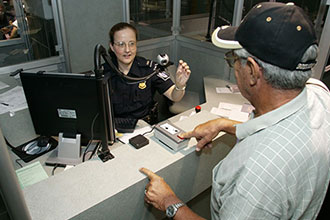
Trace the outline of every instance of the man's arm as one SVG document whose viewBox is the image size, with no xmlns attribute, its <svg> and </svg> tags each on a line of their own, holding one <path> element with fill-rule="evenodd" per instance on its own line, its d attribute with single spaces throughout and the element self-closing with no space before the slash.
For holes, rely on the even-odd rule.
<svg viewBox="0 0 330 220">
<path fill-rule="evenodd" d="M 241 122 L 228 119 L 224 118 L 218 118 L 220 119 L 215 119 L 199 125 L 192 131 L 179 135 L 183 138 L 188 138 L 195 137 L 198 143 L 197 143 L 196 147 L 196 151 L 199 151 L 205 147 L 211 148 L 212 146 L 212 140 L 217 136 L 219 132 L 223 131 L 230 134 L 235 135 L 236 133 L 236 126 L 234 125 L 241 123 Z"/>
<path fill-rule="evenodd" d="M 145 202 L 152 205 L 156 208 L 164 212 L 165 212 L 166 208 L 171 205 L 177 203 L 182 202 L 175 194 L 168 184 L 164 180 L 163 178 L 157 175 L 148 169 L 146 168 L 141 168 L 140 171 L 141 172 L 148 176 L 150 181 L 147 185 L 145 189 L 145 199 L 144 197 Z M 186 205 L 179 208 L 176 214 L 173 219 L 178 220 L 186 219 L 197 220 L 204 219 L 195 213 L 189 208 Z"/>
</svg>

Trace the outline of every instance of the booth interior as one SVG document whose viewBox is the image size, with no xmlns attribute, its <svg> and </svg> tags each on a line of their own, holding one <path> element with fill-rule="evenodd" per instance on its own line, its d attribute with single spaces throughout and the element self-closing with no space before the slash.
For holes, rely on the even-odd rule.
<svg viewBox="0 0 330 220">
<path fill-rule="evenodd" d="M 140 120 L 137 123 L 134 135 L 142 134 L 149 142 L 141 148 L 134 147 L 128 140 L 132 136 L 115 133 L 111 121 L 111 109 L 101 105 L 106 98 L 101 96 L 108 88 L 104 78 L 97 79 L 97 74 L 88 76 L 94 78 L 81 86 L 87 90 L 68 91 L 66 86 L 59 96 L 48 100 L 45 95 L 38 96 L 38 90 L 56 87 L 56 83 L 61 83 L 59 78 L 53 85 L 42 78 L 69 74 L 73 82 L 77 82 L 75 76 L 85 78 L 80 73 L 90 73 L 94 68 L 94 49 L 98 43 L 108 49 L 108 32 L 112 25 L 127 19 L 124 0 L 97 0 L 97 4 L 90 0 L 53 1 L 57 8 L 53 10 L 53 17 L 57 34 L 57 52 L 49 51 L 59 56 L 39 61 L 37 66 L 33 66 L 34 62 L 5 69 L 0 75 L 0 98 L 5 97 L 16 106 L 9 106 L 5 103 L 1 103 L 0 118 L 0 149 L 8 149 L 11 166 L 18 185 L 17 191 L 21 193 L 30 219 L 165 219 L 165 214 L 144 203 L 144 190 L 148 180 L 138 169 L 145 167 L 162 176 L 182 200 L 191 208 L 206 219 L 210 219 L 210 210 L 209 206 L 212 168 L 227 155 L 236 141 L 235 137 L 222 132 L 214 139 L 213 148 L 199 153 L 195 152 L 196 139 L 191 139 L 180 145 L 181 141 L 166 135 L 165 140 L 156 135 L 157 129 Z M 180 20 L 180 12 L 176 14 L 176 5 L 183 1 L 173 1 L 173 7 L 164 11 L 164 15 L 173 13 L 173 23 L 164 24 L 164 31 L 160 31 L 139 21 L 138 14 L 130 20 L 139 24 L 138 29 L 142 34 L 138 45 L 138 55 L 156 61 L 157 55 L 166 53 L 175 65 L 168 67 L 168 71 L 173 79 L 177 63 L 181 59 L 188 63 L 192 72 L 187 84 L 184 98 L 179 103 L 172 103 L 159 94 L 153 98 L 158 102 L 159 126 L 164 123 L 177 131 L 189 131 L 199 124 L 220 117 L 220 104 L 227 106 L 226 117 L 244 121 L 246 114 L 237 109 L 250 103 L 238 93 L 228 90 L 228 86 L 236 84 L 232 70 L 225 64 L 224 55 L 227 51 L 214 46 L 207 38 L 209 17 L 196 17 L 192 20 L 181 20 L 182 32 L 176 33 L 171 27 L 177 27 L 174 20 Z M 51 108 L 56 108 L 59 103 L 71 103 L 75 95 L 79 95 L 79 108 L 86 106 L 85 112 L 87 118 L 94 119 L 87 111 L 100 114 L 95 123 L 103 133 L 93 137 L 97 140 L 89 144 L 82 139 L 63 140 L 78 145 L 78 162 L 73 166 L 57 163 L 49 163 L 49 159 L 58 148 L 58 140 L 63 139 L 54 129 L 57 122 L 47 122 L 48 117 L 41 117 Z M 40 136 L 44 130 L 50 131 L 45 135 L 51 136 L 47 140 L 50 144 L 48 149 L 35 155 L 30 155 L 16 151 Z M 30 84 L 33 95 L 33 103 L 26 103 L 32 98 L 25 92 L 23 76 L 32 75 L 40 77 L 40 85 Z M 98 141 L 108 144 L 107 149 L 112 156 L 103 162 L 94 150 L 98 150 Z M 15 207 L 4 197 L 4 201 L 0 205 L 14 213 Z M 75 113 L 62 108 L 61 114 L 65 117 L 74 117 Z M 35 117 L 43 125 L 36 128 Z M 198 104 L 202 108 L 199 113 L 194 109 Z M 94 81 L 100 85 L 89 87 Z M 95 14 L 104 14 L 102 20 Z M 148 38 L 156 34 L 160 34 L 155 38 Z M 15 39 L 23 44 L 23 39 Z M 2 146 L 1 139 L 7 143 Z M 150 3 L 147 7 L 155 7 Z M 1 188 L 1 196 L 5 195 Z M 90 134 L 84 134 L 90 139 Z"/>
<path fill-rule="evenodd" d="M 129 144 L 122 144 L 117 139 L 114 144 L 109 146 L 110 151 L 114 158 L 104 163 L 95 157 L 68 170 L 60 166 L 54 171 L 54 166 L 44 166 L 52 152 L 56 152 L 55 145 L 41 155 L 32 156 L 28 162 L 24 161 L 8 147 L 13 164 L 16 170 L 35 164 L 38 160 L 49 177 L 39 182 L 26 187 L 23 190 L 25 200 L 32 217 L 50 219 L 84 218 L 93 217 L 98 219 L 101 214 L 112 219 L 121 219 L 124 215 L 126 220 L 137 216 L 141 219 L 158 219 L 164 217 L 162 213 L 155 210 L 151 210 L 143 204 L 143 190 L 147 180 L 138 170 L 141 167 L 147 167 L 166 178 L 177 192 L 182 192 L 182 197 L 185 202 L 191 201 L 192 209 L 203 210 L 201 214 L 208 217 L 209 207 L 209 190 L 211 183 L 211 169 L 218 161 L 226 155 L 235 142 L 234 138 L 228 135 L 221 134 L 217 142 L 218 147 L 214 150 L 197 155 L 194 151 L 195 140 L 190 140 L 188 145 L 185 149 L 175 152 L 161 142 L 151 133 L 144 136 L 149 140 L 149 144 L 137 150 Z M 174 47 L 179 58 L 185 60 L 193 71 L 187 85 L 187 95 L 192 94 L 194 101 L 187 100 L 188 106 L 176 113 L 169 112 L 169 106 L 162 96 L 157 95 L 156 99 L 159 103 L 161 121 L 168 120 L 176 126 L 185 131 L 192 130 L 197 124 L 219 117 L 210 113 L 212 107 L 217 107 L 221 99 L 216 92 L 216 87 L 235 83 L 229 72 L 225 72 L 223 57 L 224 52 L 216 48 L 209 42 L 203 42 L 181 36 L 171 37 L 161 41 L 151 40 L 140 45 L 139 52 L 142 56 L 155 57 L 160 51 L 173 54 Z M 29 109 L 25 106 L 22 110 L 4 113 L 0 115 L 1 127 L 4 136 L 11 146 L 17 147 L 39 137 L 33 124 Z M 40 95 L 39 106 L 39 114 L 46 114 L 46 109 L 66 98 L 62 92 L 57 100 L 46 100 L 46 96 Z M 3 89 L 3 93 L 22 84 L 19 74 L 15 76 L 1 75 L 1 81 L 8 85 L 8 88 Z M 225 98 L 229 103 L 241 104 L 245 103 L 243 98 L 237 94 L 229 94 L 236 98 Z M 191 115 L 195 112 L 194 105 L 201 105 L 202 111 L 195 115 Z M 122 208 L 123 203 L 132 209 L 132 213 L 125 212 L 126 208 Z M 137 128 L 146 126 L 143 122 L 139 122 Z M 144 44 L 154 47 L 151 49 L 144 49 Z M 53 124 L 45 124 L 43 128 L 51 128 Z M 70 201 L 82 201 L 73 205 Z M 209 92 L 214 96 L 207 99 Z M 155 51 L 154 45 L 159 46 Z M 218 85 L 213 83 L 218 80 Z M 172 67 L 170 71 L 176 69 Z M 48 84 L 49 88 L 54 88 Z"/>
</svg>

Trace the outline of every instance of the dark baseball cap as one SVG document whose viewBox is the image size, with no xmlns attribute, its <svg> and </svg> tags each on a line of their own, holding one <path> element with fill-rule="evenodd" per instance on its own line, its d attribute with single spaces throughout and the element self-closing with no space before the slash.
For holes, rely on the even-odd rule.
<svg viewBox="0 0 330 220">
<path fill-rule="evenodd" d="M 212 33 L 212 40 L 213 44 L 219 47 L 229 49 L 237 49 L 242 48 L 246 49 L 249 53 L 263 61 L 288 70 L 310 70 L 314 65 L 316 61 L 310 61 L 307 63 L 299 63 L 307 48 L 314 44 L 318 43 L 313 24 L 305 13 L 300 7 L 296 6 L 292 3 L 265 2 L 255 5 L 244 18 L 238 27 L 227 26 L 219 27 Z"/>
</svg>

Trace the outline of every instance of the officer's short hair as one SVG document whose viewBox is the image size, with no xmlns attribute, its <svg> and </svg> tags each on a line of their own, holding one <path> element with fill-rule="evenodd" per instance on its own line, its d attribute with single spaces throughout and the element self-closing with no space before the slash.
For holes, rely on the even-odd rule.
<svg viewBox="0 0 330 220">
<path fill-rule="evenodd" d="M 136 40 L 138 36 L 138 32 L 136 28 L 132 25 L 128 23 L 124 22 L 119 22 L 121 23 L 118 23 L 111 28 L 109 32 L 110 43 L 113 44 L 114 44 L 114 34 L 118 31 L 128 28 L 134 31 L 136 36 Z"/>
</svg>

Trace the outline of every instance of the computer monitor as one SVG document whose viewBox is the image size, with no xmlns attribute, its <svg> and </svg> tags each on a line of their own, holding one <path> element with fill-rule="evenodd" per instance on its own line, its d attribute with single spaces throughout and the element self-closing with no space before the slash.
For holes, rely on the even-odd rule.
<svg viewBox="0 0 330 220">
<path fill-rule="evenodd" d="M 76 164 L 81 162 L 81 157 L 80 139 L 84 145 L 90 140 L 101 140 L 103 152 L 108 150 L 108 144 L 113 144 L 115 140 L 115 135 L 113 121 L 112 110 L 109 93 L 109 86 L 108 79 L 104 77 L 96 78 L 94 74 L 57 73 L 45 72 L 31 73 L 22 71 L 20 76 L 32 120 L 36 133 L 45 136 L 59 136 L 59 144 L 56 151 L 49 157 L 48 164 Z"/>
</svg>

